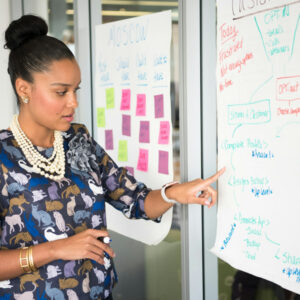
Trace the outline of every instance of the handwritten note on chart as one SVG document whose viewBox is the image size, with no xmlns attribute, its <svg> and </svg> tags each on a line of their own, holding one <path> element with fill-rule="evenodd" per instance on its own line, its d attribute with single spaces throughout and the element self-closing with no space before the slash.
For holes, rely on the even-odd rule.
<svg viewBox="0 0 300 300">
<path fill-rule="evenodd" d="M 218 122 L 218 162 L 220 167 L 226 165 L 227 171 L 219 182 L 219 196 L 217 236 L 212 251 L 222 259 L 236 268 L 274 282 L 289 290 L 300 293 L 300 228 L 298 224 L 300 205 L 299 185 L 300 181 L 300 34 L 299 30 L 300 12 L 300 1 L 252 1 L 234 0 L 229 4 L 225 1 L 217 1 L 218 13 L 217 56 Z"/>
<path fill-rule="evenodd" d="M 126 167 L 129 173 L 135 176 L 137 180 L 145 183 L 151 188 L 160 188 L 162 184 L 173 180 L 172 132 L 170 98 L 170 53 L 171 31 L 171 11 L 96 26 L 96 67 L 95 86 L 96 139 L 119 166 Z M 156 244 L 162 240 L 168 232 L 171 224 L 172 210 L 163 216 L 161 224 L 142 220 L 136 221 L 128 220 L 119 212 L 107 205 L 107 220 L 108 228 L 148 244 Z"/>
</svg>

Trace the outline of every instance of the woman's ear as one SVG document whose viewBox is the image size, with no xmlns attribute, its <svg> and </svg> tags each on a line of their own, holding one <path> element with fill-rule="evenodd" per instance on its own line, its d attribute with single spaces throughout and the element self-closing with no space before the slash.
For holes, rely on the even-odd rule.
<svg viewBox="0 0 300 300">
<path fill-rule="evenodd" d="M 17 78 L 15 84 L 16 91 L 20 99 L 25 98 L 30 98 L 31 92 L 31 84 L 27 81 L 21 78 Z"/>
</svg>

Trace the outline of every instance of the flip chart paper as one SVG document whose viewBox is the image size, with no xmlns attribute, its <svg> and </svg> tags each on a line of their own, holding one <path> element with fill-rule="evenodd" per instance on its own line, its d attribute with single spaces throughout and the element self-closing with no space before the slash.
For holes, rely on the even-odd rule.
<svg viewBox="0 0 300 300">
<path fill-rule="evenodd" d="M 101 146 L 106 140 L 107 130 L 112 130 L 114 146 L 112 150 L 106 149 L 108 153 L 120 167 L 131 167 L 137 181 L 142 182 L 152 189 L 157 189 L 167 182 L 173 181 L 173 161 L 172 140 L 165 144 L 166 138 L 161 135 L 160 122 L 171 122 L 170 77 L 170 50 L 172 21 L 171 16 L 171 10 L 139 17 L 100 25 L 96 26 L 95 35 L 96 42 L 95 53 L 95 75 L 93 87 L 94 91 L 95 115 L 95 120 L 97 120 L 96 112 L 98 107 L 105 108 L 105 120 L 99 128 L 96 121 L 94 125 L 95 139 Z M 120 212 L 106 204 L 107 227 L 111 230 L 150 245 L 157 244 L 168 234 L 172 220 L 172 209 L 163 215 L 161 223 L 143 220 L 129 220 Z M 159 172 L 159 150 L 168 152 L 168 171 Z M 172 125 L 168 136 L 172 136 Z M 162 170 L 167 169 L 162 164 Z"/>
<path fill-rule="evenodd" d="M 220 178 L 218 188 L 219 192 L 216 241 L 212 250 L 216 255 L 236 268 L 271 281 L 298 294 L 300 293 L 300 252 L 298 214 L 300 208 L 299 193 L 300 169 L 300 103 L 299 99 L 300 55 L 300 39 L 299 26 L 300 6 L 299 1 L 257 1 L 251 5 L 243 7 L 239 6 L 240 1 L 235 0 L 230 2 L 218 0 L 217 35 L 218 144 L 218 164 L 220 168 L 226 166 L 226 173 Z"/>
</svg>

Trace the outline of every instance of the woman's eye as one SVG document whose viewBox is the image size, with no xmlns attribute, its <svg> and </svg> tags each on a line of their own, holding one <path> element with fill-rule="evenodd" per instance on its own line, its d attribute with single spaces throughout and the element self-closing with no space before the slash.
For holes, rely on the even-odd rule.
<svg viewBox="0 0 300 300">
<path fill-rule="evenodd" d="M 77 87 L 74 91 L 75 93 L 82 87 Z"/>
<path fill-rule="evenodd" d="M 68 91 L 57 91 L 56 93 L 60 96 L 64 96 L 67 92 Z"/>
</svg>

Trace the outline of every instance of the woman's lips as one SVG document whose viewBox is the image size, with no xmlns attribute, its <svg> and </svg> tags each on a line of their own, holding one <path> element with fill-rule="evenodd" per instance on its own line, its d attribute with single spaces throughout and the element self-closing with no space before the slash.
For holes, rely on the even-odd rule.
<svg viewBox="0 0 300 300">
<path fill-rule="evenodd" d="M 68 116 L 63 116 L 63 117 L 66 121 L 71 122 L 73 121 L 74 117 L 73 115 L 66 115 Z"/>
</svg>

